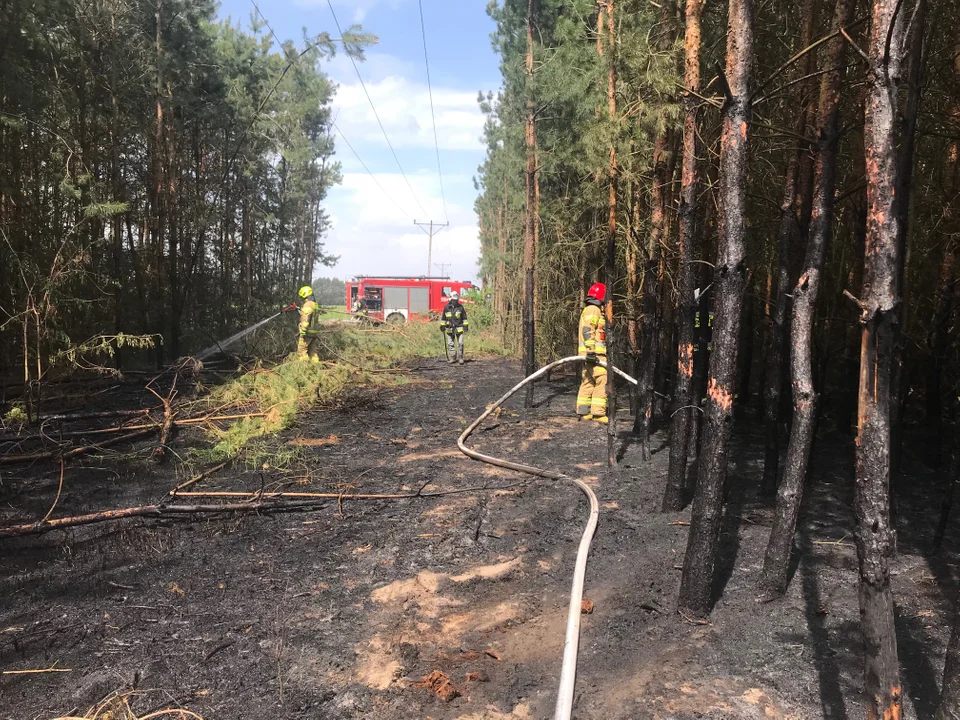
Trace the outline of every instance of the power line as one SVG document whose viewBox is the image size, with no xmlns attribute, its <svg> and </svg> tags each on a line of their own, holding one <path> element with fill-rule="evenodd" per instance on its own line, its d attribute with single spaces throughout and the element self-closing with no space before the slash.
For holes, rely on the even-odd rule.
<svg viewBox="0 0 960 720">
<path fill-rule="evenodd" d="M 348 53 L 347 55 L 351 62 L 383 135 L 403 178 L 407 185 L 414 199 L 419 207 L 425 215 L 430 215 L 424 208 L 412 187 L 404 171 L 397 155 L 388 137 L 382 122 L 377 111 L 360 73 L 354 58 Z M 327 3 L 341 37 L 344 35 L 338 19 L 333 8 L 331 0 L 327 0 Z"/>
<path fill-rule="evenodd" d="M 406 212 L 392 196 L 387 192 L 360 157 L 357 152 L 342 132 L 336 122 L 331 122 L 331 124 L 344 142 L 353 153 L 356 158 L 361 165 L 384 195 L 389 199 L 402 214 L 409 216 L 410 214 Z"/>
<path fill-rule="evenodd" d="M 354 155 L 360 164 L 381 191 L 394 205 L 403 215 L 410 217 L 413 216 L 404 210 L 396 200 L 388 193 L 368 167 L 336 123 L 335 121 L 331 120 L 331 125 Z M 275 43 L 282 49 L 282 44 L 273 29 L 269 21 L 264 14 L 255 0 L 251 1 L 257 13 L 268 29 Z M 294 58 L 297 60 L 304 54 L 302 52 Z M 315 94 L 319 103 L 320 99 L 319 92 Z M 284 71 L 284 75 L 289 68 L 289 65 Z M 295 62 L 291 61 L 290 66 Z"/>
<path fill-rule="evenodd" d="M 422 0 L 418 0 L 425 63 L 429 97 L 435 143 L 437 166 L 445 220 L 448 221 L 445 199 L 439 147 L 436 121 L 432 91 L 432 87 L 427 49 L 427 43 L 425 33 L 425 25 L 423 11 Z"/>
</svg>

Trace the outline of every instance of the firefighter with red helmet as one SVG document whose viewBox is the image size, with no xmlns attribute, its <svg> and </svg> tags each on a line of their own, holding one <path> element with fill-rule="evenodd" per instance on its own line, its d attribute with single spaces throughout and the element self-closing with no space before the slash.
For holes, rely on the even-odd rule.
<svg viewBox="0 0 960 720">
<path fill-rule="evenodd" d="M 608 423 L 606 390 L 607 380 L 607 370 L 599 365 L 599 361 L 605 361 L 607 356 L 606 339 L 606 320 L 602 309 L 606 294 L 606 286 L 602 283 L 595 283 L 588 291 L 585 305 L 581 313 L 579 324 L 579 355 L 585 358 L 582 374 L 582 380 L 577 399 L 577 413 L 585 420 L 594 420 L 604 424 Z"/>
</svg>

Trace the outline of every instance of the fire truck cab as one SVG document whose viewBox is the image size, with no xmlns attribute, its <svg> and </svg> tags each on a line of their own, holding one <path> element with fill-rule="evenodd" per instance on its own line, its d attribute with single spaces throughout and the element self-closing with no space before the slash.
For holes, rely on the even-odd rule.
<svg viewBox="0 0 960 720">
<path fill-rule="evenodd" d="M 447 277 L 376 277 L 358 276 L 346 282 L 346 307 L 351 312 L 362 311 L 361 298 L 366 306 L 366 315 L 371 321 L 401 323 L 414 319 L 428 319 L 431 313 L 440 313 L 449 298 L 451 292 L 456 291 L 462 296 L 475 286 L 470 282 L 452 280 Z"/>
</svg>

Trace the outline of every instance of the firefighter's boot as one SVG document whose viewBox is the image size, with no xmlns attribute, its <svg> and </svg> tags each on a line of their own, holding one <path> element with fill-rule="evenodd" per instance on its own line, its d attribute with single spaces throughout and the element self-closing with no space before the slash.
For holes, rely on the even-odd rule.
<svg viewBox="0 0 960 720">
<path fill-rule="evenodd" d="M 597 422 L 605 425 L 609 423 L 609 418 L 605 415 L 601 416 L 599 416 L 592 418 Z"/>
<path fill-rule="evenodd" d="M 585 421 L 590 421 L 594 419 L 592 414 L 591 413 L 587 413 L 580 416 L 580 420 Z"/>
</svg>

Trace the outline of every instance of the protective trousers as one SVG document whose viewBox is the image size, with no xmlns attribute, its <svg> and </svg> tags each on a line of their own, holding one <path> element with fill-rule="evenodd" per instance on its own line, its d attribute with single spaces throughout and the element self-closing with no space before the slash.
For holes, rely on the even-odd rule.
<svg viewBox="0 0 960 720">
<path fill-rule="evenodd" d="M 462 361 L 464 354 L 464 336 L 462 332 L 459 333 L 445 333 L 448 352 L 450 362 L 458 361 Z"/>
<path fill-rule="evenodd" d="M 319 354 L 320 344 L 317 336 L 301 335 L 298 340 L 297 351 L 298 357 L 302 359 L 310 359 L 314 362 L 319 362 Z"/>
<path fill-rule="evenodd" d="M 578 393 L 577 406 L 577 412 L 581 415 L 591 414 L 596 417 L 606 416 L 607 408 L 606 386 L 607 382 L 607 369 L 598 365 L 585 364 L 582 373 L 582 382 Z"/>
</svg>

